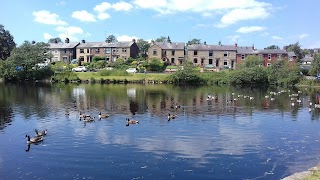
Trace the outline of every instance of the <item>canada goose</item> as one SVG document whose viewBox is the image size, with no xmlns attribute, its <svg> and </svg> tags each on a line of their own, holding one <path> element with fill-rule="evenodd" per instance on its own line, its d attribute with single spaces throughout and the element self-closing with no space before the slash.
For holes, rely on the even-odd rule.
<svg viewBox="0 0 320 180">
<path fill-rule="evenodd" d="M 131 120 L 128 118 L 126 118 L 127 122 L 127 126 L 129 126 L 129 124 L 139 124 L 139 121 L 137 120 Z"/>
<path fill-rule="evenodd" d="M 250 100 L 253 100 L 255 98 L 253 97 L 249 97 Z"/>
<path fill-rule="evenodd" d="M 91 117 L 91 115 L 89 114 L 83 114 L 80 112 L 79 116 L 80 120 L 82 118 Z"/>
<path fill-rule="evenodd" d="M 35 131 L 35 132 L 37 136 L 43 136 L 47 135 L 47 129 L 40 131 L 39 132 L 36 128 Z"/>
<path fill-rule="evenodd" d="M 82 120 L 85 122 L 93 122 L 95 118 L 96 117 L 92 117 L 88 116 L 90 117 L 86 117 Z"/>
<path fill-rule="evenodd" d="M 171 115 L 169 112 L 168 117 L 168 121 L 169 121 L 176 118 L 178 116 L 176 115 Z"/>
<path fill-rule="evenodd" d="M 100 111 L 99 113 L 99 119 L 106 118 L 107 118 L 111 115 L 107 114 L 102 114 Z"/>
<path fill-rule="evenodd" d="M 27 138 L 27 144 L 36 143 L 43 141 L 43 136 L 38 136 L 30 138 L 30 136 L 28 135 L 24 136 Z"/>
<path fill-rule="evenodd" d="M 181 105 L 176 105 L 175 107 L 176 111 L 178 108 L 181 108 Z"/>
</svg>

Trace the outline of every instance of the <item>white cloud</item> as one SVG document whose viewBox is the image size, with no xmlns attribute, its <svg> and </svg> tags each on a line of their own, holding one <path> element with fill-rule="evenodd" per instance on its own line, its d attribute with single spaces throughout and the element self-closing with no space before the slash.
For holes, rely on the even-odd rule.
<svg viewBox="0 0 320 180">
<path fill-rule="evenodd" d="M 72 17 L 81 21 L 90 22 L 95 22 L 96 20 L 94 15 L 84 10 L 80 11 L 76 11 L 72 13 Z"/>
<path fill-rule="evenodd" d="M 302 33 L 304 34 L 299 35 L 299 38 L 302 39 L 309 36 L 307 33 Z"/>
<path fill-rule="evenodd" d="M 110 18 L 110 15 L 106 13 L 99 13 L 97 16 L 98 19 L 100 20 L 104 20 Z"/>
<path fill-rule="evenodd" d="M 50 12 L 45 10 L 40 10 L 42 11 L 33 11 L 32 15 L 35 17 L 34 21 L 45 24 L 54 25 L 67 25 L 67 23 L 65 21 L 59 20 L 59 15 Z"/>
<path fill-rule="evenodd" d="M 112 8 L 117 11 L 128 11 L 132 9 L 133 7 L 132 5 L 126 2 L 121 1 L 119 2 L 118 2 L 112 5 Z"/>
<path fill-rule="evenodd" d="M 140 39 L 138 37 L 125 35 L 119 35 L 121 36 L 117 36 L 117 40 L 120 41 L 132 41 L 133 39 L 137 39 L 135 40 Z"/>
<path fill-rule="evenodd" d="M 79 27 L 73 27 L 75 26 L 64 27 L 60 26 L 55 29 L 59 34 L 59 36 L 61 39 L 65 39 L 67 36 L 70 40 L 71 41 L 79 41 L 78 35 L 79 37 L 80 35 L 82 39 L 84 35 L 85 37 L 86 35 L 83 30 Z"/>
<path fill-rule="evenodd" d="M 44 39 L 48 40 L 55 37 L 53 37 L 53 36 L 48 33 L 44 33 L 43 36 L 44 34 Z"/>
<path fill-rule="evenodd" d="M 261 31 L 265 29 L 265 27 L 257 26 L 246 26 L 248 27 L 243 27 L 239 28 L 236 32 L 241 33 L 249 33 L 259 31 Z"/>
<path fill-rule="evenodd" d="M 100 4 L 95 6 L 94 10 L 101 13 L 104 12 L 112 7 L 112 5 L 111 4 L 107 2 L 104 2 Z"/>
<path fill-rule="evenodd" d="M 277 36 L 272 36 L 272 39 L 275 40 L 282 40 L 284 38 Z"/>
<path fill-rule="evenodd" d="M 217 27 L 225 27 L 236 23 L 239 21 L 249 20 L 258 19 L 262 19 L 266 18 L 270 15 L 268 11 L 264 8 L 260 7 L 256 8 L 244 9 L 234 9 L 222 16 L 220 23 Z"/>
<path fill-rule="evenodd" d="M 238 43 L 238 41 L 240 37 L 239 35 L 233 35 L 231 36 L 227 36 L 227 37 L 231 42 L 232 43 Z"/>
</svg>

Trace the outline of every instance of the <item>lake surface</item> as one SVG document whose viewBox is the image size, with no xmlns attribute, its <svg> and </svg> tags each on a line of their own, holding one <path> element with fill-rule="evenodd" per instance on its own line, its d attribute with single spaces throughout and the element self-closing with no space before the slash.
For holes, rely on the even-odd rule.
<svg viewBox="0 0 320 180">
<path fill-rule="evenodd" d="M 318 109 L 311 108 L 309 113 L 309 101 L 318 103 L 317 89 L 286 89 L 233 87 L 223 86 L 183 87 L 167 85 L 96 85 L 34 84 L 28 85 L 0 84 L 0 179 L 6 180 L 19 179 L 207 179 L 280 179 L 297 172 L 303 171 L 320 163 L 320 125 Z M 27 145 L 25 135 L 35 136 L 34 129 L 47 129 L 48 133 L 42 143 Z M 79 112 L 92 114 L 96 122 L 86 123 L 79 120 Z M 111 114 L 109 118 L 98 120 L 98 111 Z M 139 120 L 139 124 L 126 125 L 126 118 Z M 168 121 L 167 117 L 169 113 L 178 115 L 175 119 Z M 218 99 L 207 100 L 207 94 L 211 94 Z M 291 97 L 301 99 L 299 103 Z M 277 95 L 269 94 L 276 91 Z M 182 106 L 176 109 L 176 105 Z"/>
</svg>

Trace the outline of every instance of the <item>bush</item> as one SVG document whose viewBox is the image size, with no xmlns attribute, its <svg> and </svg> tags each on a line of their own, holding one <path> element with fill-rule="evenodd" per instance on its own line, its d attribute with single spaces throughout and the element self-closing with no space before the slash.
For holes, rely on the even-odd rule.
<svg viewBox="0 0 320 180">
<path fill-rule="evenodd" d="M 124 70 L 120 70 L 116 69 L 117 70 L 102 70 L 98 72 L 100 76 L 126 76 L 130 74 Z"/>
<path fill-rule="evenodd" d="M 266 72 L 264 68 L 256 66 L 257 67 L 246 68 L 238 69 L 233 71 L 229 73 L 229 80 L 230 84 L 266 84 L 268 81 L 268 77 Z"/>
</svg>

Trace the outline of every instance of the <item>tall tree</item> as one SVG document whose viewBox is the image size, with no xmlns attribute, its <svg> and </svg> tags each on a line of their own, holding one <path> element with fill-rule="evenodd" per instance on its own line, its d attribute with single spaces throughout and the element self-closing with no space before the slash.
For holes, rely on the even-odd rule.
<svg viewBox="0 0 320 180">
<path fill-rule="evenodd" d="M 318 74 L 320 74 L 320 53 L 319 55 L 318 53 L 314 55 L 314 60 L 312 62 L 311 67 L 309 71 L 309 74 L 314 76 Z"/>
<path fill-rule="evenodd" d="M 289 46 L 285 46 L 285 50 L 288 51 L 292 51 L 296 54 L 298 61 L 302 61 L 300 60 L 303 59 L 304 56 L 303 51 L 301 48 L 301 45 L 299 45 L 299 42 L 296 42 L 296 43 L 288 45 Z"/>
<path fill-rule="evenodd" d="M 143 57 L 145 57 L 145 56 L 147 53 L 149 46 L 150 48 L 150 44 L 149 42 L 142 39 L 138 39 L 137 42 L 137 44 Z"/>
<path fill-rule="evenodd" d="M 276 45 L 272 45 L 270 46 L 269 46 L 263 49 L 280 49 L 280 47 Z"/>
<path fill-rule="evenodd" d="M 201 44 L 201 39 L 198 39 L 194 38 L 190 41 L 188 41 L 188 44 Z"/>
<path fill-rule="evenodd" d="M 16 47 L 16 42 L 15 44 L 14 39 L 13 37 L 8 30 L 5 30 L 3 25 L 0 24 L 0 59 L 4 60 L 8 58 L 10 56 L 10 52 Z"/>
<path fill-rule="evenodd" d="M 248 55 L 245 59 L 245 60 L 240 63 L 239 66 L 241 68 L 248 68 L 259 67 L 262 63 L 263 65 L 263 60 L 259 60 L 261 59 L 257 56 L 255 55 Z"/>
<path fill-rule="evenodd" d="M 167 40 L 168 39 L 164 36 L 161 36 L 154 41 L 159 42 L 166 42 Z"/>
<path fill-rule="evenodd" d="M 62 41 L 60 37 L 55 37 L 57 38 L 52 38 L 48 40 L 48 43 L 62 43 Z"/>
<path fill-rule="evenodd" d="M 105 42 L 109 43 L 113 43 L 118 42 L 117 38 L 113 35 L 112 34 L 107 37 Z"/>
</svg>

